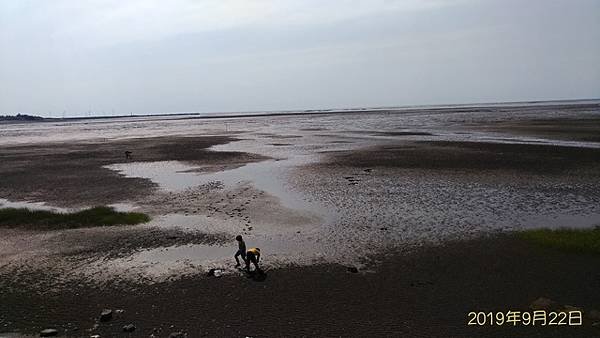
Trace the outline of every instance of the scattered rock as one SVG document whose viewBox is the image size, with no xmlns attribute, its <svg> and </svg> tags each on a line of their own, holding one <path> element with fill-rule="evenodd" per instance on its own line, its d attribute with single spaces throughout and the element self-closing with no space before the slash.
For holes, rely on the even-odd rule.
<svg viewBox="0 0 600 338">
<path fill-rule="evenodd" d="M 543 297 L 539 297 L 539 298 L 532 302 L 529 307 L 533 310 L 549 310 L 554 309 L 556 308 L 558 304 L 554 301 L 550 299 Z"/>
<path fill-rule="evenodd" d="M 126 332 L 134 332 L 136 330 L 136 326 L 132 324 L 128 324 L 124 326 L 123 327 L 123 331 Z"/>
<path fill-rule="evenodd" d="M 188 335 L 182 332 L 174 332 L 169 335 L 169 338 L 186 338 L 187 336 Z"/>
<path fill-rule="evenodd" d="M 58 330 L 48 328 L 50 329 L 45 329 L 40 332 L 40 337 L 50 337 L 57 336 L 58 334 Z"/>
<path fill-rule="evenodd" d="M 347 270 L 348 272 L 353 273 L 358 273 L 358 269 L 355 267 L 348 267 Z"/>
<path fill-rule="evenodd" d="M 373 169 L 369 168 L 365 169 L 364 168 L 364 172 L 370 173 L 370 171 L 371 173 Z"/>
<path fill-rule="evenodd" d="M 91 335 L 90 338 L 101 338 L 101 336 L 99 335 Z"/>
<path fill-rule="evenodd" d="M 389 228 L 383 227 L 381 228 L 380 229 L 380 230 L 385 231 L 389 230 L 387 229 Z"/>
<path fill-rule="evenodd" d="M 100 322 L 106 322 L 112 319 L 113 311 L 109 309 L 105 309 L 101 311 L 100 318 L 99 317 Z"/>
<path fill-rule="evenodd" d="M 208 271 L 207 276 L 212 277 L 221 277 L 223 274 L 223 270 L 219 269 L 216 269 L 212 268 Z"/>
</svg>

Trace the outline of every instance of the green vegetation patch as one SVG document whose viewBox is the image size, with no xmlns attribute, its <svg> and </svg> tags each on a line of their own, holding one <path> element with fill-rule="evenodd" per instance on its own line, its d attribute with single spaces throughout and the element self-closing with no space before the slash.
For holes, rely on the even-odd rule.
<svg viewBox="0 0 600 338">
<path fill-rule="evenodd" d="M 123 225 L 132 225 L 147 222 L 151 219 L 148 215 L 141 213 L 115 211 L 113 207 L 99 206 L 72 213 L 59 213 L 51 211 L 39 210 L 32 210 L 25 208 L 4 208 L 0 209 L 0 226 L 7 227 L 24 227 L 32 229 L 48 230 L 49 229 L 66 229 L 88 227 Z"/>
<path fill-rule="evenodd" d="M 574 229 L 564 228 L 552 230 L 550 229 L 540 229 L 528 230 L 518 233 L 519 237 L 545 247 L 549 247 L 571 252 L 586 253 L 600 254 L 600 227 L 589 229 Z"/>
</svg>

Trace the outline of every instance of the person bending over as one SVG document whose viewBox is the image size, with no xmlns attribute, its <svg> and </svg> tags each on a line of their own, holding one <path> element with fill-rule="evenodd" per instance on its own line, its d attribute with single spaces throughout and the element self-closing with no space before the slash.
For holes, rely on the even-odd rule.
<svg viewBox="0 0 600 338">
<path fill-rule="evenodd" d="M 258 248 L 250 248 L 246 253 L 246 269 L 249 273 L 250 271 L 250 263 L 253 263 L 255 267 L 255 271 L 261 272 L 259 271 L 261 271 L 258 264 L 260 259 L 260 249 Z"/>
</svg>

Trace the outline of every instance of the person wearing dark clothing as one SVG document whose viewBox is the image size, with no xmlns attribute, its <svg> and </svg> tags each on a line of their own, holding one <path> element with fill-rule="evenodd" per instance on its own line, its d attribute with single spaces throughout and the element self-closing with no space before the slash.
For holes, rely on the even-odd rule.
<svg viewBox="0 0 600 338">
<path fill-rule="evenodd" d="M 238 267 L 241 265 L 238 256 L 241 256 L 245 263 L 246 261 L 246 245 L 241 235 L 236 236 L 236 238 L 238 242 L 238 250 L 234 256 L 234 257 L 236 261 L 236 267 Z"/>
<path fill-rule="evenodd" d="M 255 270 L 259 272 L 261 271 L 258 265 L 258 264 L 260 260 L 260 249 L 258 248 L 250 248 L 246 253 L 246 269 L 249 273 L 250 271 L 250 263 L 253 263 L 255 267 Z"/>
</svg>

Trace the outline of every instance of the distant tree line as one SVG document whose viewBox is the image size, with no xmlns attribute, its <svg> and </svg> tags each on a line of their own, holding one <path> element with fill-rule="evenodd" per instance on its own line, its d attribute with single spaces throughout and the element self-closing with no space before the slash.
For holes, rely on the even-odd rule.
<svg viewBox="0 0 600 338">
<path fill-rule="evenodd" d="M 23 114 L 18 113 L 17 115 L 0 115 L 0 121 L 37 121 L 44 120 L 44 118 L 43 117 L 31 115 Z"/>
</svg>

